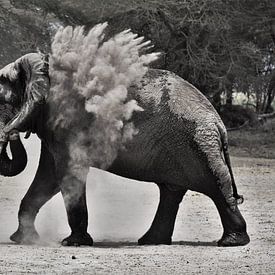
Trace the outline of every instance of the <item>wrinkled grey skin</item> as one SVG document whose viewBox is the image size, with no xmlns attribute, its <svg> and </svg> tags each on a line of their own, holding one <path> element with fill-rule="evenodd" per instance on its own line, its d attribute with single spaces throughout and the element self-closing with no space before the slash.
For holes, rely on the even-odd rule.
<svg viewBox="0 0 275 275">
<path fill-rule="evenodd" d="M 138 133 L 119 153 L 117 158 L 108 170 L 118 175 L 138 180 L 154 182 L 160 187 L 160 200 L 156 214 L 151 226 L 145 235 L 139 239 L 138 244 L 170 244 L 178 208 L 186 191 L 191 190 L 205 194 L 213 200 L 219 212 L 224 231 L 223 236 L 217 245 L 224 246 L 246 245 L 250 240 L 246 232 L 246 224 L 237 206 L 236 200 L 239 198 L 235 189 L 227 149 L 227 138 L 225 128 L 220 118 L 210 103 L 197 89 L 174 74 L 166 71 L 156 70 L 150 70 L 140 83 L 130 89 L 129 96 L 137 100 L 139 104 L 145 111 L 134 114 L 133 121 Z M 66 146 L 55 138 L 58 133 L 53 133 L 47 127 L 51 112 L 46 103 L 40 111 L 36 118 L 35 131 L 42 140 L 42 146 L 39 166 L 35 177 L 27 193 L 21 203 L 18 216 L 19 222 L 18 230 L 11 236 L 11 240 L 20 243 L 32 243 L 39 237 L 34 226 L 35 218 L 40 208 L 60 190 L 64 198 L 73 194 L 74 187 L 79 186 L 79 179 L 73 178 L 67 169 L 66 158 Z M 88 219 L 85 192 L 84 186 L 81 195 L 73 201 L 65 201 L 69 224 L 72 231 L 71 235 L 62 241 L 62 245 L 92 245 L 93 241 L 87 231 Z M 65 178 L 70 180 L 70 188 L 66 187 L 60 180 Z"/>
</svg>

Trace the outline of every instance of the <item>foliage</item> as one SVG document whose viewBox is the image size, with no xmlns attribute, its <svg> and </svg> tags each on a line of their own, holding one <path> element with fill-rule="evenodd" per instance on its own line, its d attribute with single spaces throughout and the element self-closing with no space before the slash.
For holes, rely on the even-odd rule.
<svg viewBox="0 0 275 275">
<path fill-rule="evenodd" d="M 152 40 L 155 45 L 155 49 L 164 53 L 161 60 L 155 66 L 173 71 L 192 83 L 208 96 L 219 110 L 221 102 L 220 98 L 221 94 L 225 94 L 227 99 L 227 105 L 232 105 L 232 93 L 241 91 L 248 95 L 255 94 L 256 102 L 256 111 L 260 113 L 271 111 L 271 104 L 275 95 L 274 51 L 275 47 L 275 4 L 273 0 L 254 1 L 250 0 L 151 0 L 144 1 L 124 0 L 92 0 L 88 1 L 56 0 L 17 0 L 12 2 L 12 7 L 8 13 L 12 15 L 14 21 L 10 22 L 7 18 L 7 14 L 3 14 L 3 26 L 7 29 L 10 24 L 20 34 L 12 37 L 10 45 L 18 45 L 15 43 L 22 41 L 34 41 L 33 37 L 40 37 L 43 28 L 45 41 L 49 41 L 50 30 L 47 25 L 58 22 L 65 24 L 85 25 L 89 28 L 98 22 L 109 21 L 111 26 L 110 34 L 128 28 Z M 27 22 L 26 17 L 22 16 L 22 11 L 27 12 L 28 17 L 38 19 Z M 36 45 L 43 49 L 48 48 L 37 40 Z M 7 50 L 22 51 L 21 46 Z M 32 31 L 25 35 L 23 28 L 28 28 Z M 8 11 L 1 3 L 1 10 Z M 20 26 L 16 23 L 21 19 Z M 34 49 L 33 44 L 29 48 Z M 13 36 L 6 31 L 7 35 Z"/>
<path fill-rule="evenodd" d="M 44 16 L 39 9 L 20 9 L 16 8 L 8 1 L 1 1 L 0 6 L 0 45 L 1 49 L 0 58 L 0 63 L 1 67 L 7 64 L 25 54 L 30 52 L 37 51 L 38 48 L 45 52 L 49 52 L 50 36 L 49 19 L 53 16 Z"/>
<path fill-rule="evenodd" d="M 257 124 L 258 122 L 257 117 L 254 111 L 248 108 L 244 107 L 240 105 L 226 105 L 221 107 L 220 114 L 223 121 L 228 128 L 232 128 L 241 126 L 245 123 L 249 122 L 249 125 L 253 126 Z"/>
</svg>

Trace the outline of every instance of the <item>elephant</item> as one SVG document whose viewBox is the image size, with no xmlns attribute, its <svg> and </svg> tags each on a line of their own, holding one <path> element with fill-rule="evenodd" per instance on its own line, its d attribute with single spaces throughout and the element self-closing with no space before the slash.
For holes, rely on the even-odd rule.
<svg viewBox="0 0 275 275">
<path fill-rule="evenodd" d="M 141 181 L 154 182 L 158 186 L 160 194 L 158 207 L 152 223 L 148 230 L 138 241 L 138 245 L 148 245 L 171 244 L 175 221 L 180 204 L 187 190 L 199 192 L 209 197 L 214 203 L 219 213 L 223 229 L 223 235 L 218 242 L 218 246 L 233 246 L 246 245 L 250 240 L 246 230 L 246 223 L 238 208 L 237 204 L 242 201 L 242 197 L 238 195 L 232 171 L 228 150 L 228 141 L 226 129 L 219 115 L 205 96 L 192 85 L 172 72 L 156 69 L 149 69 L 141 81 L 132 85 L 129 89 L 128 95 L 129 99 L 135 99 L 144 111 L 133 113 L 132 122 L 138 131 L 119 151 L 117 157 L 106 170 L 117 175 Z M 93 239 L 87 231 L 88 223 L 88 214 L 86 202 L 85 183 L 85 176 L 81 179 L 73 176 L 69 168 L 68 159 L 69 142 L 63 142 L 64 137 L 68 134 L 57 130 L 52 126 L 52 114 L 54 110 L 50 103 L 46 101 L 39 106 L 32 118 L 28 120 L 20 130 L 25 132 L 28 128 L 41 139 L 41 153 L 38 168 L 34 179 L 26 194 L 22 200 L 18 214 L 19 225 L 17 231 L 9 238 L 15 243 L 34 243 L 39 237 L 34 225 L 36 216 L 40 208 L 57 193 L 61 191 L 64 199 L 71 234 L 61 242 L 64 246 L 81 245 L 93 245 Z M 21 147 L 14 154 L 14 158 L 22 161 L 21 169 L 14 171 L 15 175 L 24 167 L 25 157 Z M 75 192 L 76 188 L 80 189 L 76 198 Z M 87 172 L 88 167 L 84 167 L 82 173 Z"/>
</svg>

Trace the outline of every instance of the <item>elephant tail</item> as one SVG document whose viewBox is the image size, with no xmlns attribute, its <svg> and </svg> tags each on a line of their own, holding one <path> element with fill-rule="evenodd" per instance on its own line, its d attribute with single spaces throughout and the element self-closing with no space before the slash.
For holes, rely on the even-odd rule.
<svg viewBox="0 0 275 275">
<path fill-rule="evenodd" d="M 237 188 L 234 177 L 232 169 L 230 157 L 228 147 L 228 140 L 227 133 L 225 129 L 219 126 L 218 127 L 220 134 L 222 146 L 222 150 L 224 155 L 224 159 L 227 166 L 230 174 L 232 187 L 233 191 L 233 196 L 236 200 L 237 204 L 241 204 L 245 201 L 244 200 L 243 196 L 238 194 Z"/>
</svg>

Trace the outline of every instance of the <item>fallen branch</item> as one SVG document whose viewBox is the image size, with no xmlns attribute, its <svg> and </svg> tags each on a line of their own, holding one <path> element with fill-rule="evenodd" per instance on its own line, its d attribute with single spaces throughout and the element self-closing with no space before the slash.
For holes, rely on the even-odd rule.
<svg viewBox="0 0 275 275">
<path fill-rule="evenodd" d="M 258 122 L 262 124 L 264 124 L 268 119 L 272 119 L 275 118 L 275 112 L 267 114 L 261 114 L 257 116 Z M 242 129 L 249 125 L 249 120 L 246 121 L 241 125 L 237 127 L 227 128 L 227 131 L 234 131 Z"/>
<path fill-rule="evenodd" d="M 242 129 L 249 125 L 249 120 L 246 121 L 241 125 L 237 127 L 227 128 L 227 131 L 234 131 Z"/>
<path fill-rule="evenodd" d="M 275 112 L 271 112 L 273 113 L 263 114 L 258 115 L 258 119 L 260 120 L 271 119 L 271 118 L 275 118 Z"/>
</svg>

